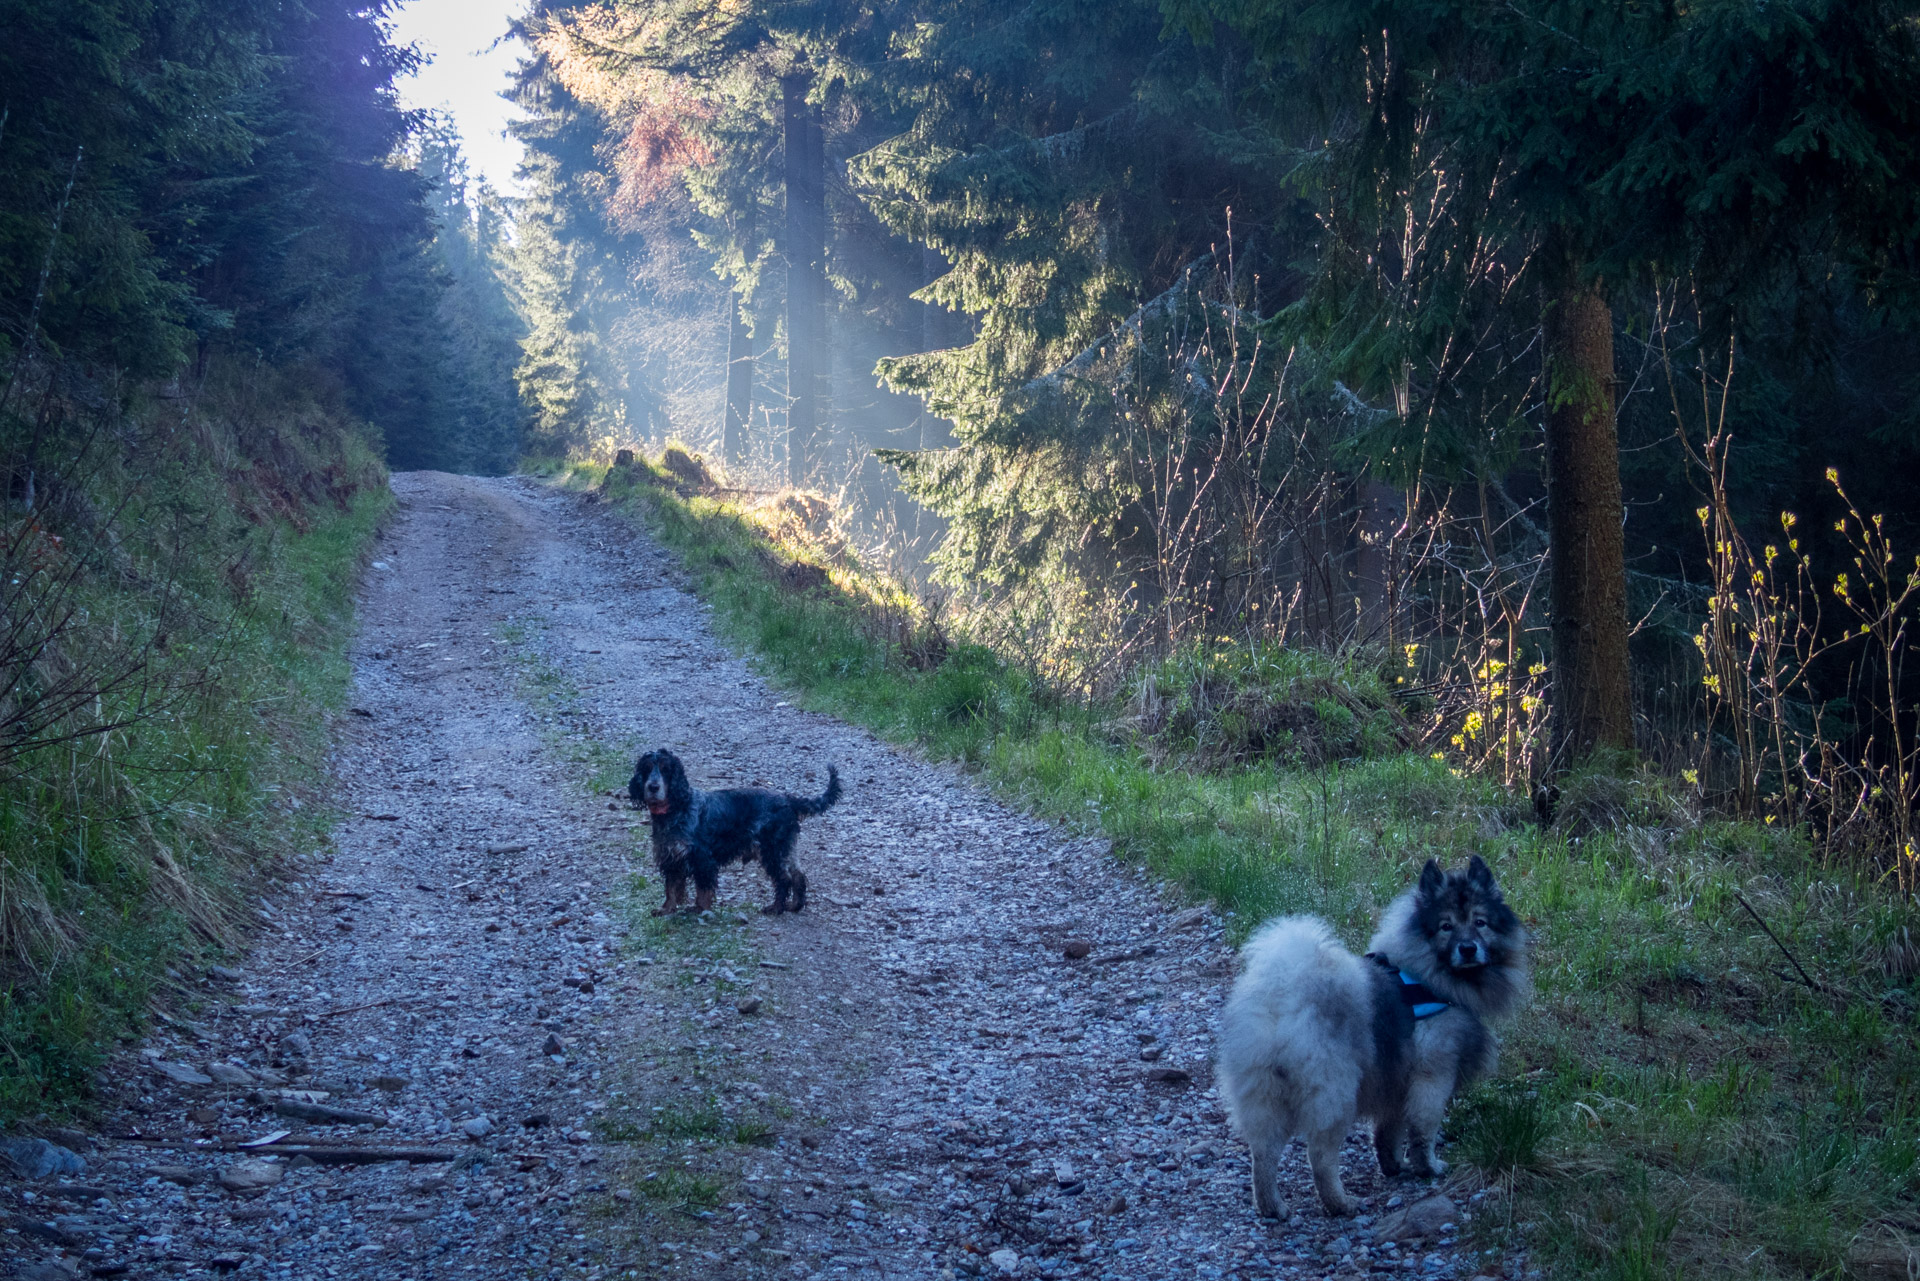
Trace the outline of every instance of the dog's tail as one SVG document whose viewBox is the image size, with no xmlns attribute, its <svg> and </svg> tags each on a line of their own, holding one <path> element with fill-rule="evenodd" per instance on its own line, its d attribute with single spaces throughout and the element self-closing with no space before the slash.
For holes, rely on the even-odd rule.
<svg viewBox="0 0 1920 1281">
<path fill-rule="evenodd" d="M 842 789 L 836 767 L 830 764 L 828 786 L 819 798 L 793 798 L 795 812 L 801 816 L 808 816 L 820 814 L 835 804 L 841 797 Z"/>
</svg>

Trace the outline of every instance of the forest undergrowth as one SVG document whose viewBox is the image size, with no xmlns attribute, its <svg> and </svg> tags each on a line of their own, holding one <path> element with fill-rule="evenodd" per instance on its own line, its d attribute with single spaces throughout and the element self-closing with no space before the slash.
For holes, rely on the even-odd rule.
<svg viewBox="0 0 1920 1281">
<path fill-rule="evenodd" d="M 1623 762 L 1598 764 L 1563 780 L 1554 823 L 1541 827 L 1529 798 L 1415 745 L 1393 699 L 1390 657 L 1200 645 L 1139 672 L 1125 693 L 1090 701 L 1061 697 L 1033 675 L 948 631 L 898 583 L 866 569 L 837 541 L 808 534 L 804 501 L 703 494 L 678 467 L 543 464 L 534 470 L 630 515 L 681 558 L 720 627 L 803 705 L 853 721 L 934 758 L 960 761 L 1029 812 L 1111 839 L 1117 854 L 1220 906 L 1236 939 L 1276 912 L 1320 913 L 1350 944 L 1363 944 L 1379 911 L 1428 859 L 1487 858 L 1534 936 L 1537 999 L 1508 1035 L 1499 1077 L 1455 1104 L 1448 1126 L 1457 1181 L 1502 1192 L 1475 1226 L 1491 1248 L 1525 1243 L 1554 1275 L 1609 1278 L 1908 1277 L 1920 1263 L 1920 1121 L 1912 905 L 1855 863 L 1822 860 L 1804 835 L 1778 824 L 1714 817 L 1678 782 Z"/>
<path fill-rule="evenodd" d="M 148 1017 L 193 1000 L 199 972 L 241 945 L 258 891 L 278 861 L 324 844 L 330 818 L 324 786 L 329 710 L 346 698 L 352 590 L 373 535 L 392 505 L 383 467 L 359 426 L 305 394 L 297 380 L 265 370 L 194 391 L 185 414 L 174 399 L 141 394 L 119 409 L 96 409 L 67 420 L 60 467 L 36 469 L 32 506 L 14 503 L 0 543 L 8 584 L 0 674 L 5 679 L 0 770 L 0 1114 L 9 1120 L 57 1119 L 81 1108 L 113 1043 L 136 1036 Z"/>
</svg>

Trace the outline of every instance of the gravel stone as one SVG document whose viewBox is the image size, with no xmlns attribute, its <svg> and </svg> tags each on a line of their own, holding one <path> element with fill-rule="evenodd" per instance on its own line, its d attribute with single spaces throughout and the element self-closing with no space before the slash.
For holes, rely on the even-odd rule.
<svg viewBox="0 0 1920 1281">
<path fill-rule="evenodd" d="M 215 1180 L 221 1187 L 233 1192 L 244 1192 L 261 1190 L 278 1184 L 285 1176 L 285 1168 L 279 1163 L 266 1160 L 250 1159 L 236 1162 L 220 1170 Z"/>
<path fill-rule="evenodd" d="M 1445 1195 L 1434 1193 L 1380 1219 L 1375 1228 L 1375 1237 L 1382 1241 L 1404 1242 L 1411 1239 L 1438 1236 L 1443 1227 L 1451 1227 L 1459 1214 L 1455 1203 Z"/>
<path fill-rule="evenodd" d="M 24 1178 L 39 1180 L 62 1174 L 75 1175 L 85 1172 L 87 1161 L 75 1152 L 42 1137 L 0 1140 L 0 1157 Z"/>
</svg>

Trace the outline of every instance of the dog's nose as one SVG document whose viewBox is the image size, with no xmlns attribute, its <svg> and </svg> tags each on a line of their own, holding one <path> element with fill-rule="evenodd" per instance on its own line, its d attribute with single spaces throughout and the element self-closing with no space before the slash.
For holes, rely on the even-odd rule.
<svg viewBox="0 0 1920 1281">
<path fill-rule="evenodd" d="M 1471 942 L 1461 942 L 1456 949 L 1456 964 L 1478 964 L 1481 958 L 1479 944 Z"/>
</svg>

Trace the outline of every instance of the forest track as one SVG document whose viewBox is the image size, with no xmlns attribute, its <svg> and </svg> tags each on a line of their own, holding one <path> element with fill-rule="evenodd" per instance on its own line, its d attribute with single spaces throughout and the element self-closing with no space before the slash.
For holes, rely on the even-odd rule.
<svg viewBox="0 0 1920 1281">
<path fill-rule="evenodd" d="M 1245 1159 L 1209 1090 L 1211 1031 L 1232 968 L 1217 919 L 1187 910 L 1092 841 L 1012 812 L 955 770 L 921 762 L 846 724 L 791 707 L 718 641 L 667 555 L 621 520 L 532 481 L 411 473 L 393 478 L 401 507 L 367 574 L 352 705 L 339 724 L 334 848 L 279 890 L 239 974 L 183 978 L 200 1000 L 115 1060 L 86 1173 L 11 1187 L 22 1275 L 251 1276 L 280 1278 L 939 1277 L 943 1272 L 1148 1278 L 1474 1274 L 1447 1231 L 1410 1248 L 1368 1248 L 1368 1221 L 1325 1219 L 1297 1150 L 1283 1172 L 1294 1221 L 1271 1227 L 1251 1215 Z M 684 755 L 697 783 L 817 791 L 832 761 L 848 786 L 841 805 L 806 825 L 799 852 L 812 894 L 805 914 L 762 918 L 769 887 L 757 870 L 728 870 L 712 917 L 655 921 L 629 883 L 646 865 L 643 817 L 604 790 L 632 749 L 665 744 Z M 1374 1216 L 1426 1189 L 1382 1181 L 1356 1135 L 1347 1184 Z M 302 1157 L 300 1145 L 410 1150 L 415 1163 Z M 329 1124 L 316 1105 L 379 1117 L 385 1124 Z M 286 1130 L 263 1166 L 236 1147 Z M 1070 937 L 1094 945 L 1085 961 L 1062 956 Z"/>
</svg>

